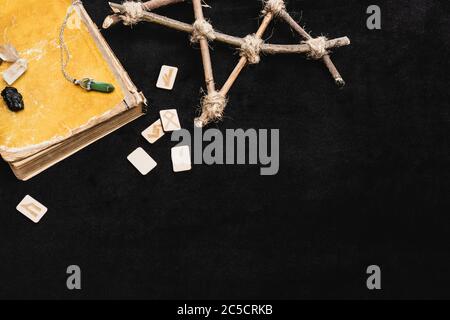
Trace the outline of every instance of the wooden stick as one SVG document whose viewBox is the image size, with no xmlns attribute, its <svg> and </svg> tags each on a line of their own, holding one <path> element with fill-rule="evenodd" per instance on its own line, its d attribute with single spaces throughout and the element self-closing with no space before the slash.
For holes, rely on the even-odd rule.
<svg viewBox="0 0 450 320">
<path fill-rule="evenodd" d="M 305 54 L 310 52 L 310 48 L 308 44 L 288 45 L 263 44 L 261 48 L 262 52 L 266 54 Z M 341 38 L 331 39 L 327 40 L 326 45 L 326 49 L 336 48 L 349 45 L 350 41 L 348 37 L 339 37 Z"/>
<path fill-rule="evenodd" d="M 150 11 L 166 6 L 173 4 L 184 2 L 186 0 L 151 0 L 146 2 L 142 3 L 144 9 L 148 11 Z M 113 14 L 106 17 L 103 24 L 103 28 L 106 29 L 122 21 L 122 19 L 121 15 L 117 14 Z M 109 3 L 109 4 L 112 8 L 111 4 L 114 4 L 110 2 Z"/>
<path fill-rule="evenodd" d="M 291 16 L 285 9 L 280 12 L 280 17 L 286 21 L 304 40 L 309 40 L 313 37 L 301 27 Z M 322 60 L 327 67 L 333 78 L 338 86 L 341 87 L 345 86 L 345 82 L 328 54 L 324 56 L 323 55 Z"/>
<path fill-rule="evenodd" d="M 145 10 L 150 11 L 154 10 L 158 8 L 173 4 L 184 2 L 186 0 L 151 0 L 144 3 L 143 4 L 143 8 L 144 6 Z"/>
<path fill-rule="evenodd" d="M 219 92 L 222 96 L 226 96 L 234 83 L 235 82 L 245 66 L 247 65 L 248 61 L 247 57 L 242 56 L 239 61 L 235 68 Z M 273 18 L 273 13 L 270 12 L 266 13 L 262 22 L 255 35 L 256 37 L 261 38 L 269 25 Z"/>
<path fill-rule="evenodd" d="M 193 33 L 194 29 L 192 25 L 151 12 L 146 12 L 143 17 L 143 22 L 153 23 L 179 31 L 191 34 Z M 307 44 L 289 45 L 285 45 L 263 44 L 261 49 L 264 54 L 302 54 L 310 52 L 310 48 Z M 241 38 L 225 34 L 215 31 L 216 41 L 220 42 L 239 48 L 245 40 Z M 327 40 L 327 49 L 349 45 L 351 41 L 346 37 L 336 38 L 338 39 Z M 110 3 L 111 6 L 118 10 L 123 11 L 123 6 L 119 4 Z"/>
<path fill-rule="evenodd" d="M 202 58 L 204 70 L 205 77 L 205 81 L 207 88 L 208 93 L 212 94 L 211 93 L 215 92 L 215 85 L 212 66 L 209 48 L 208 41 L 207 37 L 201 37 L 199 40 Z M 193 7 L 196 20 L 204 20 L 203 10 L 201 0 L 193 0 Z"/>
</svg>

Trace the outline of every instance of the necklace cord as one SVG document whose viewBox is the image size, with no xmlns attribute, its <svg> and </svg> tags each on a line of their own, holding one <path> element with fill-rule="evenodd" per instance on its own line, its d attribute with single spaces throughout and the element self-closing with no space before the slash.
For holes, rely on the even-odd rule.
<svg viewBox="0 0 450 320">
<path fill-rule="evenodd" d="M 72 83 L 77 84 L 78 81 L 67 73 L 66 68 L 70 60 L 70 53 L 68 48 L 64 40 L 64 33 L 69 19 L 74 10 L 74 6 L 81 3 L 81 1 L 79 0 L 73 0 L 68 10 L 64 20 L 61 27 L 59 37 L 61 57 L 61 70 L 66 80 Z"/>
</svg>

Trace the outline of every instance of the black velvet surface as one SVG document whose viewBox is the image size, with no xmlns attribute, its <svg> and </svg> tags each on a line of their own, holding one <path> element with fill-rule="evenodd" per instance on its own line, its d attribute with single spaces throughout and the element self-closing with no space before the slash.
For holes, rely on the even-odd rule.
<svg viewBox="0 0 450 320">
<path fill-rule="evenodd" d="M 449 153 L 448 58 L 449 52 L 450 4 L 445 0 L 377 1 L 382 10 L 382 30 L 370 31 L 366 27 L 368 1 L 350 0 L 291 1 L 287 8 L 315 35 L 325 34 L 330 37 L 349 36 L 353 44 L 336 50 L 332 57 L 348 84 L 343 90 L 337 89 L 323 65 L 300 56 L 264 56 L 260 65 L 248 67 L 233 87 L 225 121 L 213 126 L 223 131 L 228 128 L 280 128 L 280 170 L 277 176 L 259 176 L 259 166 L 196 166 L 189 173 L 173 174 L 170 156 L 170 135 L 150 146 L 139 133 L 158 118 L 159 109 L 177 108 L 184 128 L 191 128 L 203 81 L 200 51 L 189 44 L 187 35 L 158 26 L 142 23 L 130 29 L 121 25 L 102 32 L 135 83 L 147 95 L 151 106 L 148 115 L 112 134 L 26 183 L 17 181 L 5 163 L 0 165 L 0 298 L 78 298 L 223 299 L 260 298 L 291 299 L 310 298 L 449 298 L 448 288 L 450 284 Z M 257 30 L 260 1 L 214 0 L 205 12 L 218 30 L 242 36 Z M 215 42 L 212 53 L 216 82 L 223 83 L 239 58 L 233 49 Z M 27 193 L 48 206 L 50 212 L 35 226 L 14 209 Z M 141 145 L 158 163 L 158 167 L 146 177 L 141 176 L 126 160 L 127 155 Z M 155 85 L 162 63 L 179 67 L 179 74 L 173 92 L 157 90 Z M 296 43 L 299 39 L 283 22 L 277 21 L 267 32 L 272 43 Z M 382 291 L 373 292 L 366 289 L 366 268 L 373 263 L 382 268 Z M 66 267 L 74 263 L 82 268 L 82 290 L 73 292 L 66 289 Z M 107 0 L 84 1 L 87 9 L 98 26 L 109 12 Z M 194 21 L 190 3 L 156 11 L 187 22 Z"/>
</svg>

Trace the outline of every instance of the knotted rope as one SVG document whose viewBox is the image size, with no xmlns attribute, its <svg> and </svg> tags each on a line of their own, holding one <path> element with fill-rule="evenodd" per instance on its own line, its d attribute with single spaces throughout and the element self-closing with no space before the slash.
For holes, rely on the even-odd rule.
<svg viewBox="0 0 450 320">
<path fill-rule="evenodd" d="M 323 36 L 315 38 L 313 38 L 302 42 L 306 44 L 310 47 L 310 51 L 307 56 L 311 59 L 318 60 L 322 58 L 326 55 L 328 54 L 327 47 L 327 38 Z"/>
<path fill-rule="evenodd" d="M 216 37 L 214 30 L 212 26 L 209 22 L 204 19 L 199 19 L 194 22 L 193 27 L 194 29 L 191 38 L 191 42 L 195 43 L 200 41 L 201 39 L 205 39 L 213 41 L 217 38 Z"/>
<path fill-rule="evenodd" d="M 263 15 L 265 15 L 270 12 L 271 13 L 275 16 L 277 16 L 281 14 L 286 8 L 285 5 L 284 0 L 268 0 L 264 1 L 264 8 L 262 12 Z"/>
<path fill-rule="evenodd" d="M 258 64 L 260 61 L 260 56 L 261 48 L 264 42 L 261 38 L 258 37 L 254 34 L 250 34 L 252 35 L 248 35 L 244 38 L 240 48 L 240 56 L 243 57 L 247 58 L 248 62 L 251 64 Z"/>
<path fill-rule="evenodd" d="M 136 24 L 140 22 L 145 14 L 145 10 L 144 6 L 141 2 L 127 1 L 123 3 L 124 8 L 124 12 L 121 16 L 124 25 L 131 26 Z"/>
<path fill-rule="evenodd" d="M 195 126 L 200 128 L 205 126 L 211 122 L 220 120 L 223 118 L 224 110 L 227 104 L 227 98 L 217 91 L 206 95 L 202 98 L 201 103 L 201 108 L 202 112 L 200 116 L 195 119 Z"/>
</svg>

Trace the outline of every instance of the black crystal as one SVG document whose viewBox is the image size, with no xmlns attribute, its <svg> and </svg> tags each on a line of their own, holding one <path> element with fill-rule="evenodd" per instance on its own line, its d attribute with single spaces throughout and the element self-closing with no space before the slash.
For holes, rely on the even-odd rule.
<svg viewBox="0 0 450 320">
<path fill-rule="evenodd" d="M 11 111 L 16 112 L 20 111 L 24 109 L 24 104 L 22 95 L 20 94 L 16 88 L 12 87 L 6 87 L 1 93 L 2 96 L 8 107 Z"/>
</svg>

